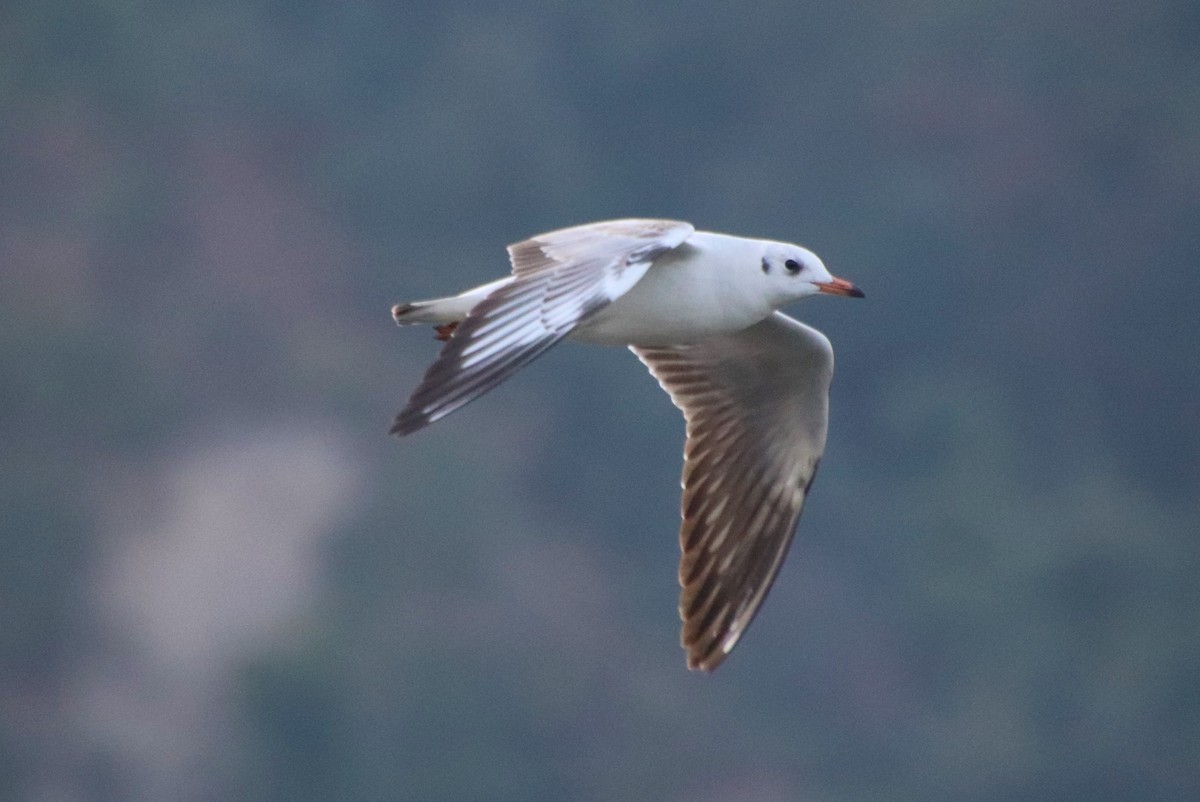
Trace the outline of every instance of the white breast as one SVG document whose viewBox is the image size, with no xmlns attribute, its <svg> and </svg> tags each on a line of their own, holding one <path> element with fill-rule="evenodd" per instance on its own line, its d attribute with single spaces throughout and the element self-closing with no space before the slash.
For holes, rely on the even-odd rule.
<svg viewBox="0 0 1200 802">
<path fill-rule="evenodd" d="M 597 313 L 573 332 L 571 337 L 580 341 L 614 345 L 667 345 L 689 343 L 717 334 L 738 331 L 765 319 L 772 311 L 758 268 L 761 247 L 755 241 L 698 231 L 682 245 L 656 259 L 642 279 L 624 295 Z"/>
</svg>

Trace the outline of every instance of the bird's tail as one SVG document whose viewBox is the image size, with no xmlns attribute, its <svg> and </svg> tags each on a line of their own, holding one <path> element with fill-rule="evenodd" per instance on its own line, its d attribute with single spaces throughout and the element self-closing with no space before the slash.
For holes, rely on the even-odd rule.
<svg viewBox="0 0 1200 802">
<path fill-rule="evenodd" d="M 441 298 L 396 304 L 392 309 L 392 316 L 398 325 L 421 324 L 433 324 L 440 327 L 461 322 L 473 307 L 497 289 L 511 281 L 511 277 L 504 278 L 466 291 L 458 295 Z"/>
</svg>

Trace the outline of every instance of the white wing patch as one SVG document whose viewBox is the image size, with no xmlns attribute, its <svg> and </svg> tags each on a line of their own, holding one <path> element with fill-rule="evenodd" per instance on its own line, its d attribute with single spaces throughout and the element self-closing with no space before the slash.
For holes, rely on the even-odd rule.
<svg viewBox="0 0 1200 802">
<path fill-rule="evenodd" d="M 445 416 L 492 389 L 562 339 L 587 318 L 624 294 L 639 281 L 656 257 L 682 244 L 694 231 L 689 223 L 661 220 L 618 220 L 563 229 L 514 244 L 508 248 L 514 278 L 479 302 L 456 329 L 393 424 L 391 434 L 407 435 Z"/>
</svg>

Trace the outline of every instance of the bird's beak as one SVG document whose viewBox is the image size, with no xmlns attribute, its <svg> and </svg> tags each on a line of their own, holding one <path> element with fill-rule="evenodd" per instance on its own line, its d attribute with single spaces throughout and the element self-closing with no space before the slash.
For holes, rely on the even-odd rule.
<svg viewBox="0 0 1200 802">
<path fill-rule="evenodd" d="M 827 282 L 813 282 L 820 292 L 823 293 L 858 298 L 864 297 L 864 292 L 852 283 L 843 279 L 837 278 L 832 278 Z"/>
</svg>

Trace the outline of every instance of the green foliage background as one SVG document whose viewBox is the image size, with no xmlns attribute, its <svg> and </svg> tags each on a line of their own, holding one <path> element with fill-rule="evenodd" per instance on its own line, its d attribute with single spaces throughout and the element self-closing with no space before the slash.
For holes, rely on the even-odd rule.
<svg viewBox="0 0 1200 802">
<path fill-rule="evenodd" d="M 1193 799 L 1200 795 L 1200 325 L 1200 11 L 1188 2 L 605 3 L 66 2 L 15 0 L 0 9 L 0 799 Z M 705 228 L 803 242 L 868 293 L 865 302 L 810 301 L 792 310 L 830 335 L 839 356 L 829 450 L 787 566 L 753 630 L 715 676 L 688 675 L 675 642 L 677 488 L 682 422 L 637 362 L 619 350 L 564 346 L 455 418 L 399 443 L 383 433 L 436 349 L 426 332 L 395 329 L 390 304 L 455 291 L 506 272 L 504 244 L 562 225 L 621 216 L 673 216 Z"/>
</svg>

